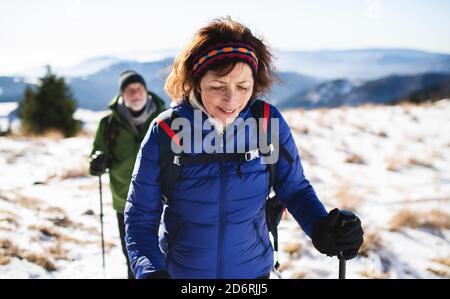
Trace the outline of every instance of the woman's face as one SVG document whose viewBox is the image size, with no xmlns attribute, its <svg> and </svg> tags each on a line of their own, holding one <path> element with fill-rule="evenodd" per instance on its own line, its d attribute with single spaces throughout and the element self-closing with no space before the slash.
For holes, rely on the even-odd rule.
<svg viewBox="0 0 450 299">
<path fill-rule="evenodd" d="M 254 80 L 251 68 L 245 63 L 239 61 L 228 75 L 224 76 L 220 76 L 213 71 L 207 71 L 200 81 L 200 93 L 203 104 L 209 114 L 220 122 L 225 125 L 232 123 L 251 98 L 253 92 Z"/>
</svg>

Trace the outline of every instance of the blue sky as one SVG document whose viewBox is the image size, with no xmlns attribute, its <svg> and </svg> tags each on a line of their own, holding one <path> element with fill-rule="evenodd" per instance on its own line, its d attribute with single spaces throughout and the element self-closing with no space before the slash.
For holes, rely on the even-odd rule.
<svg viewBox="0 0 450 299">
<path fill-rule="evenodd" d="M 252 31 L 265 39 L 273 48 L 291 50 L 348 49 L 374 47 L 381 48 L 411 48 L 437 52 L 450 53 L 450 1 L 446 0 L 264 0 L 255 1 L 233 0 L 222 1 L 184 0 L 130 0 L 124 1 L 108 0 L 0 0 L 0 74 L 12 73 L 44 64 L 60 66 L 69 66 L 91 57 L 116 54 L 141 53 L 162 49 L 179 49 L 190 39 L 196 30 L 215 17 L 228 15 L 250 27 Z"/>
</svg>

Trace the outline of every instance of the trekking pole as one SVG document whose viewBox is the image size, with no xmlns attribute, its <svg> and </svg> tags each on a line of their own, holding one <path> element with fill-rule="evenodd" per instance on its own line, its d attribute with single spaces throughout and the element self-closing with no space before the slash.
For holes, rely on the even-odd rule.
<svg viewBox="0 0 450 299">
<path fill-rule="evenodd" d="M 105 255 L 104 238 L 103 219 L 103 213 L 102 194 L 102 184 L 101 175 L 98 176 L 99 180 L 99 185 L 100 203 L 100 215 L 101 231 L 101 235 L 102 253 L 102 262 L 103 274 L 103 278 L 105 278 Z"/>
<path fill-rule="evenodd" d="M 341 214 L 341 219 L 342 219 L 340 224 L 341 228 L 350 223 L 356 222 L 357 221 L 357 217 L 353 212 L 346 210 L 342 210 L 338 212 Z M 339 266 L 339 274 L 338 278 L 341 279 L 345 279 L 346 277 L 346 259 L 344 258 L 343 251 L 338 252 Z"/>
</svg>

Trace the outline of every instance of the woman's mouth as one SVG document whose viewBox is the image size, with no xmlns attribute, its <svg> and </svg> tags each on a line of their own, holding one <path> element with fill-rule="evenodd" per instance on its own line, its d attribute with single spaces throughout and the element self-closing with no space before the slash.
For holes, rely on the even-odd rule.
<svg viewBox="0 0 450 299">
<path fill-rule="evenodd" d="M 229 109 L 224 109 L 220 107 L 217 108 L 223 113 L 227 115 L 233 115 L 236 110 L 236 108 L 231 110 Z"/>
</svg>

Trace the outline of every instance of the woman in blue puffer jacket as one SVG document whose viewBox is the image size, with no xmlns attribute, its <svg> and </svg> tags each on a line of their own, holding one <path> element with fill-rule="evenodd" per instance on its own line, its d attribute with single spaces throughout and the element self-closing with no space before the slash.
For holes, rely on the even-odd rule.
<svg viewBox="0 0 450 299">
<path fill-rule="evenodd" d="M 304 174 L 297 148 L 288 125 L 276 108 L 260 100 L 260 96 L 268 93 L 274 78 L 272 56 L 264 43 L 253 35 L 247 27 L 228 18 L 219 18 L 198 31 L 193 39 L 176 58 L 165 88 L 173 100 L 172 108 L 153 122 L 141 146 L 134 169 L 125 210 L 126 235 L 125 240 L 135 278 L 189 278 L 246 279 L 268 278 L 274 263 L 274 250 L 270 241 L 265 212 L 266 201 L 272 186 L 277 199 L 294 217 L 319 251 L 330 256 L 340 254 L 347 259 L 355 257 L 364 237 L 359 219 L 342 227 L 338 209 L 327 213 Z M 270 127 L 271 142 L 268 151 L 262 151 L 261 130 Z M 263 119 L 254 122 L 263 126 L 251 126 L 257 106 L 264 107 Z M 166 177 L 173 174 L 177 166 L 177 179 L 167 188 Z M 170 147 L 162 147 L 166 140 L 170 140 Z M 273 166 L 270 172 L 267 163 Z"/>
</svg>

